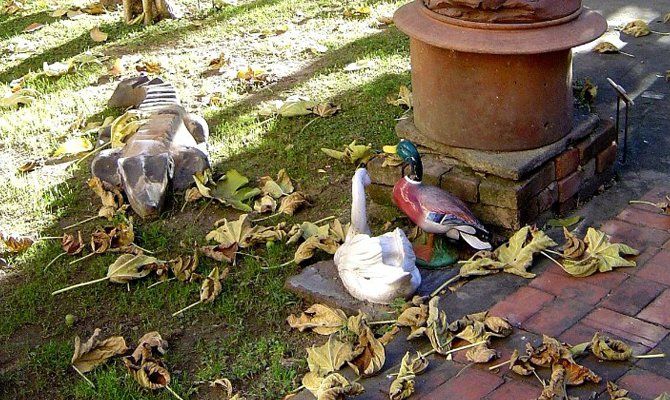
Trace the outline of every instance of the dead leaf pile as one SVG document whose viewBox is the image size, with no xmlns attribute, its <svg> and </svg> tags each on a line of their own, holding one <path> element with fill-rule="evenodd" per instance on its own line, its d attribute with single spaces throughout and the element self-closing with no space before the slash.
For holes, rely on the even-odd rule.
<svg viewBox="0 0 670 400">
<path fill-rule="evenodd" d="M 639 255 L 638 251 L 624 244 L 616 243 L 611 243 L 606 234 L 593 228 L 589 228 L 583 241 L 565 229 L 564 232 L 566 242 L 563 249 L 563 259 L 562 267 L 569 274 L 576 277 L 586 277 L 595 274 L 597 271 L 602 273 L 611 271 L 615 268 L 624 267 L 635 267 L 637 262 L 624 258 Z"/>
<path fill-rule="evenodd" d="M 358 145 L 355 140 L 347 146 L 344 146 L 344 151 L 339 151 L 326 148 L 321 148 L 322 152 L 331 157 L 357 165 L 361 163 L 366 163 L 373 157 L 374 153 L 372 147 L 369 145 Z"/>
<path fill-rule="evenodd" d="M 459 279 L 468 277 L 489 275 L 504 272 L 530 279 L 536 277 L 534 273 L 528 272 L 528 268 L 532 265 L 534 256 L 550 247 L 557 246 L 555 242 L 541 230 L 533 227 L 526 226 L 514 234 L 507 242 L 493 251 L 482 251 L 478 252 L 462 264 L 458 275 L 441 285 L 433 294 L 437 294 L 449 284 Z"/>
</svg>

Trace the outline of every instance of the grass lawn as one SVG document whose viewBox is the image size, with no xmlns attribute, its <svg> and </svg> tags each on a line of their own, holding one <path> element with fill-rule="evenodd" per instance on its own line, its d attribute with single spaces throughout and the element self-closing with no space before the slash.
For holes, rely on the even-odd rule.
<svg viewBox="0 0 670 400">
<path fill-rule="evenodd" d="M 403 1 L 275 0 L 246 0 L 214 10 L 208 0 L 178 0 L 187 12 L 186 17 L 148 27 L 124 25 L 120 10 L 97 16 L 83 15 L 74 19 L 50 17 L 51 11 L 67 2 L 52 0 L 27 0 L 20 15 L 0 15 L 0 82 L 5 84 L 43 66 L 91 51 L 122 61 L 127 69 L 123 76 L 131 76 L 138 60 L 158 61 L 164 70 L 159 74 L 175 85 L 186 108 L 205 116 L 211 127 L 210 150 L 214 170 L 220 174 L 233 167 L 253 180 L 285 168 L 301 189 L 314 197 L 313 207 L 285 219 L 291 222 L 310 221 L 333 215 L 348 221 L 350 177 L 354 167 L 326 157 L 318 148 L 339 148 L 353 140 L 378 146 L 395 142 L 394 121 L 403 111 L 386 103 L 386 97 L 409 83 L 408 40 L 394 27 L 379 26 L 377 17 L 390 15 Z M 103 276 L 116 254 L 100 255 L 70 266 L 71 257 L 62 257 L 45 271 L 45 266 L 61 252 L 59 241 L 43 240 L 19 255 L 4 254 L 9 266 L 0 267 L 0 398 L 99 399 L 169 399 L 167 391 L 148 392 L 139 388 L 118 358 L 88 375 L 98 388 L 92 390 L 70 367 L 74 335 L 85 339 L 99 326 L 104 336 L 123 335 L 133 346 L 145 332 L 157 330 L 171 343 L 165 359 L 174 380 L 170 386 L 184 398 L 219 398 L 220 394 L 197 382 L 226 377 L 249 399 L 278 399 L 299 385 L 306 366 L 304 349 L 315 337 L 289 331 L 284 319 L 304 306 L 299 299 L 282 289 L 286 278 L 297 271 L 297 266 L 267 270 L 253 257 L 242 257 L 223 284 L 223 294 L 212 304 L 202 305 L 174 319 L 170 313 L 197 300 L 199 284 L 166 283 L 149 289 L 155 278 L 136 281 L 127 286 L 102 283 L 52 297 L 50 293 L 58 288 Z M 26 107 L 2 110 L 0 121 L 0 232 L 39 236 L 62 236 L 64 227 L 96 214 L 100 202 L 85 184 L 90 175 L 88 162 L 41 162 L 33 172 L 19 174 L 18 167 L 29 161 L 47 160 L 62 141 L 82 134 L 82 126 L 123 112 L 105 107 L 116 83 L 98 79 L 107 73 L 107 65 L 91 64 L 57 78 L 29 77 L 24 85 L 39 92 L 38 99 Z M 183 207 L 183 195 L 173 196 L 158 221 L 135 220 L 136 243 L 164 260 L 190 252 L 190 243 L 205 244 L 205 235 L 218 219 L 236 217 L 234 210 L 202 201 Z M 334 117 L 319 119 L 303 129 L 312 117 L 270 118 L 257 115 L 260 103 L 296 94 L 342 106 L 342 111 Z M 275 83 L 250 90 L 233 76 L 248 65 L 270 72 Z M 279 244 L 252 250 L 275 266 L 291 258 L 296 247 Z M 206 73 L 210 61 L 223 53 L 230 61 L 220 74 Z M 89 29 L 98 26 L 110 36 L 106 42 L 96 43 L 89 37 Z M 344 9 L 371 6 L 370 15 L 345 17 Z M 348 63 L 371 60 L 371 67 L 352 72 L 342 70 Z M 85 237 L 105 221 L 97 220 L 80 226 Z M 206 274 L 216 263 L 203 257 L 198 271 Z M 24 28 L 35 21 L 45 25 L 38 31 L 23 34 Z M 371 214 L 372 223 L 380 225 L 388 218 L 380 212 Z M 69 328 L 64 319 L 68 313 L 76 316 L 77 322 Z M 26 53 L 17 53 L 16 46 L 29 48 Z"/>
</svg>

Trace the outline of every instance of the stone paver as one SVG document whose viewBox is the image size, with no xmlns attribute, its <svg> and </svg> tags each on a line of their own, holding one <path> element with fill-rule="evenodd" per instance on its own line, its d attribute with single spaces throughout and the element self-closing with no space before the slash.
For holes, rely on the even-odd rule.
<svg viewBox="0 0 670 400">
<path fill-rule="evenodd" d="M 425 399 L 447 399 L 472 400 L 480 400 L 503 384 L 504 382 L 499 376 L 473 368 L 469 368 L 464 370 L 458 375 L 437 388 L 428 395 Z"/>
<path fill-rule="evenodd" d="M 632 369 L 616 382 L 620 385 L 636 395 L 634 398 L 639 398 L 642 400 L 653 400 L 660 394 L 664 392 L 670 393 L 670 379 L 665 378 L 649 371 L 638 369 Z"/>
<path fill-rule="evenodd" d="M 597 308 L 583 319 L 582 323 L 593 328 L 601 329 L 619 336 L 629 341 L 639 343 L 649 347 L 653 347 L 667 335 L 668 330 L 662 327 L 610 310 L 603 308 Z"/>
<path fill-rule="evenodd" d="M 592 310 L 592 306 L 577 300 L 566 300 L 558 298 L 556 300 L 546 305 L 536 314 L 523 324 L 523 328 L 532 332 L 539 334 L 545 334 L 549 336 L 556 337 L 580 320 Z"/>
<path fill-rule="evenodd" d="M 663 249 L 654 256 L 637 272 L 637 276 L 640 277 L 652 280 L 665 285 L 670 286 L 670 249 Z"/>
<path fill-rule="evenodd" d="M 555 295 L 563 299 L 573 299 L 588 304 L 595 305 L 604 297 L 608 294 L 608 290 L 598 286 L 587 283 L 583 280 L 578 278 L 574 278 L 564 273 L 555 273 L 548 271 L 531 280 L 530 286 Z"/>
<path fill-rule="evenodd" d="M 555 296 L 531 287 L 523 287 L 500 302 L 490 309 L 491 314 L 505 318 L 513 325 L 519 326 L 536 313 L 547 303 L 551 302 Z"/>
<path fill-rule="evenodd" d="M 522 382 L 508 381 L 493 391 L 493 392 L 484 398 L 487 400 L 533 400 L 537 399 L 542 391 L 539 387 L 530 385 Z"/>
</svg>

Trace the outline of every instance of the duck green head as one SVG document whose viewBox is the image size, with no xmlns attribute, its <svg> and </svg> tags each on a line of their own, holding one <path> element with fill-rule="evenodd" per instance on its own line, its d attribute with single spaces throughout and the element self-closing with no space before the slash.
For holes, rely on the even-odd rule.
<svg viewBox="0 0 670 400">
<path fill-rule="evenodd" d="M 411 170 L 409 177 L 414 180 L 421 181 L 423 174 L 423 167 L 420 154 L 415 145 L 409 140 L 402 139 L 397 146 L 384 146 L 384 152 L 388 153 L 395 154 L 401 158 L 403 162 L 410 166 Z"/>
</svg>

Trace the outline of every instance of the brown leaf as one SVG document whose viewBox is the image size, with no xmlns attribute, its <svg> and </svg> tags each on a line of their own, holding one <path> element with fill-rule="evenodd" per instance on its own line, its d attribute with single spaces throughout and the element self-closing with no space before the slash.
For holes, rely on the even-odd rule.
<svg viewBox="0 0 670 400">
<path fill-rule="evenodd" d="M 205 303 L 213 302 L 216 298 L 221 293 L 222 289 L 221 281 L 226 278 L 229 272 L 228 268 L 224 269 L 222 273 L 219 270 L 219 266 L 213 268 L 208 277 L 204 279 L 200 289 L 200 300 Z"/>
<path fill-rule="evenodd" d="M 559 363 L 553 365 L 551 377 L 547 385 L 546 384 L 538 400 L 564 400 L 567 398 L 565 378 L 566 380 L 566 369 Z"/>
<path fill-rule="evenodd" d="M 329 117 L 334 115 L 342 109 L 339 106 L 332 103 L 327 102 L 325 103 L 320 103 L 312 108 L 312 113 L 319 116 L 324 118 Z"/>
<path fill-rule="evenodd" d="M 466 352 L 466 359 L 474 363 L 487 363 L 494 359 L 498 356 L 497 351 L 489 348 L 486 344 L 483 344 L 470 349 Z"/>
<path fill-rule="evenodd" d="M 620 49 L 615 45 L 609 42 L 602 42 L 593 48 L 594 52 L 606 54 L 615 54 L 620 53 Z"/>
<path fill-rule="evenodd" d="M 64 234 L 62 239 L 61 244 L 63 251 L 69 255 L 75 255 L 80 253 L 83 249 L 85 245 L 82 238 L 81 231 L 77 231 L 77 238 L 73 235 L 69 234 Z"/>
<path fill-rule="evenodd" d="M 342 310 L 333 308 L 320 304 L 314 304 L 306 310 L 298 317 L 291 315 L 286 319 L 291 328 L 297 329 L 301 332 L 311 328 L 315 333 L 322 335 L 329 335 L 340 331 L 347 323 L 347 316 Z"/>
<path fill-rule="evenodd" d="M 564 359 L 560 359 L 559 362 L 565 370 L 565 381 L 566 385 L 574 386 L 582 384 L 587 381 L 598 384 L 602 379 L 588 368 L 584 367 L 572 361 Z"/>
<path fill-rule="evenodd" d="M 499 317 L 492 316 L 488 316 L 488 312 L 484 319 L 484 323 L 487 330 L 496 334 L 502 337 L 506 337 L 510 335 L 513 331 L 512 327 L 507 320 Z"/>
<path fill-rule="evenodd" d="M 568 348 L 557 340 L 548 336 L 544 335 L 542 345 L 534 349 L 528 342 L 526 345 L 527 349 L 527 353 L 530 357 L 530 362 L 539 367 L 549 367 L 559 361 L 557 360 L 564 359 L 573 362 L 572 354 Z"/>
<path fill-rule="evenodd" d="M 630 22 L 623 27 L 622 31 L 623 33 L 636 37 L 648 36 L 651 32 L 648 25 L 645 21 L 639 19 Z"/>
<path fill-rule="evenodd" d="M 135 368 L 133 367 L 128 367 L 133 377 L 142 387 L 153 390 L 166 387 L 170 382 L 170 375 L 162 360 L 153 360 L 153 359 L 143 363 L 139 366 Z"/>
<path fill-rule="evenodd" d="M 395 337 L 400 331 L 400 329 L 397 325 L 393 325 L 392 327 L 379 338 L 380 343 L 385 346 L 387 346 Z"/>
<path fill-rule="evenodd" d="M 348 380 L 339 374 L 335 373 L 330 374 L 324 378 L 309 372 L 303 380 L 303 384 L 313 393 L 317 400 L 343 400 L 350 396 L 355 396 L 362 393 L 364 391 L 364 387 L 358 382 L 349 383 Z"/>
<path fill-rule="evenodd" d="M 168 266 L 174 275 L 178 280 L 182 282 L 191 281 L 194 277 L 196 275 L 195 272 L 199 263 L 197 252 L 194 252 L 194 256 L 180 256 L 175 259 L 168 261 Z"/>
<path fill-rule="evenodd" d="M 43 24 L 35 22 L 30 24 L 22 31 L 25 33 L 31 33 L 41 29 L 44 27 L 44 24 Z"/>
<path fill-rule="evenodd" d="M 510 358 L 509 369 L 518 374 L 524 376 L 528 376 L 532 374 L 535 369 L 531 364 L 529 356 L 520 356 L 519 351 L 515 349 Z"/>
<path fill-rule="evenodd" d="M 112 241 L 112 237 L 104 230 L 98 229 L 91 234 L 90 245 L 93 252 L 99 254 L 105 253 L 111 246 Z"/>
<path fill-rule="evenodd" d="M 429 364 L 428 360 L 417 351 L 416 357 L 411 357 L 410 353 L 407 351 L 401 362 L 399 373 L 391 384 L 389 391 L 389 398 L 392 400 L 401 400 L 409 398 L 414 392 L 415 388 L 415 384 L 414 380 L 416 376 L 424 372 L 427 368 Z"/>
<path fill-rule="evenodd" d="M 162 338 L 162 336 L 157 331 L 153 331 L 147 333 L 140 338 L 137 346 L 131 356 L 133 359 L 140 363 L 141 363 L 144 357 L 161 357 L 167 350 L 168 346 L 168 342 Z"/>
<path fill-rule="evenodd" d="M 563 247 L 563 258 L 575 260 L 581 258 L 584 254 L 586 250 L 586 243 L 575 235 L 571 233 L 566 227 L 563 228 L 566 241 Z"/>
<path fill-rule="evenodd" d="M 383 368 L 386 358 L 385 350 L 383 345 L 374 335 L 370 327 L 364 325 L 359 335 L 357 344 L 353 351 L 358 355 L 347 363 L 359 376 L 368 377 L 376 374 Z"/>
<path fill-rule="evenodd" d="M 125 353 L 128 350 L 125 341 L 123 337 L 117 336 L 111 337 L 104 340 L 99 340 L 100 329 L 96 328 L 92 336 L 86 342 L 82 344 L 79 336 L 75 337 L 74 352 L 71 362 L 74 367 L 82 373 L 89 372 L 97 366 L 104 363 L 110 358 L 116 355 Z"/>
<path fill-rule="evenodd" d="M 206 246 L 202 246 L 199 250 L 206 256 L 220 262 L 232 263 L 236 256 L 236 252 L 238 251 L 238 243 L 233 243 L 232 245 L 226 246 L 222 244 L 216 245 Z"/>
<path fill-rule="evenodd" d="M 619 388 L 614 382 L 608 381 L 607 384 L 607 390 L 609 397 L 610 395 L 610 400 L 631 400 L 631 399 L 627 397 L 628 393 L 628 391 L 622 388 Z"/>
<path fill-rule="evenodd" d="M 597 331 L 591 341 L 591 349 L 594 355 L 600 359 L 610 361 L 624 361 L 630 359 L 633 354 L 632 347 L 622 341 L 603 336 Z"/>
<path fill-rule="evenodd" d="M 311 205 L 309 196 L 308 196 L 301 192 L 294 192 L 282 199 L 280 205 L 278 212 L 286 214 L 292 216 L 296 212 L 303 207 Z"/>
<path fill-rule="evenodd" d="M 317 375 L 324 376 L 332 372 L 338 371 L 344 364 L 351 360 L 356 356 L 350 343 L 338 341 L 332 334 L 326 343 L 318 347 L 314 346 L 307 348 L 307 361 L 310 371 L 316 373 Z"/>
</svg>

